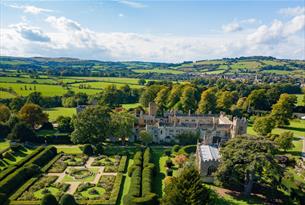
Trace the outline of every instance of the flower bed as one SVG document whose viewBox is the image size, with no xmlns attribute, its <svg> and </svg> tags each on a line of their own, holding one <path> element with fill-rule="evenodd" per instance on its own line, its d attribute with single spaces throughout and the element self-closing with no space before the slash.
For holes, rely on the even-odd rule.
<svg viewBox="0 0 305 205">
<path fill-rule="evenodd" d="M 104 155 L 96 157 L 91 166 L 105 166 L 104 172 L 117 172 L 120 164 L 121 156 L 117 155 L 113 156 L 109 156 Z"/>
<path fill-rule="evenodd" d="M 48 172 L 53 173 L 62 173 L 67 167 L 68 166 L 84 166 L 87 160 L 88 160 L 88 156 L 84 155 L 69 155 L 65 154 L 56 161 L 51 167 L 48 171 Z"/>
<path fill-rule="evenodd" d="M 84 168 L 79 168 L 81 169 L 71 169 L 66 173 L 68 174 L 74 178 L 75 179 L 83 179 L 89 177 L 93 175 L 93 172 L 88 169 Z"/>
</svg>

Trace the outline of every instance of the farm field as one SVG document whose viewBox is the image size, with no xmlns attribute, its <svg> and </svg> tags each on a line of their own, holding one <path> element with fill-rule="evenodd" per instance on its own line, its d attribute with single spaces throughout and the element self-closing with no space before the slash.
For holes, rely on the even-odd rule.
<svg viewBox="0 0 305 205">
<path fill-rule="evenodd" d="M 137 73 L 154 73 L 169 74 L 183 74 L 184 72 L 179 70 L 165 69 L 159 69 L 155 68 L 157 69 L 134 69 L 133 71 Z"/>
<path fill-rule="evenodd" d="M 54 107 L 56 108 L 52 108 L 44 109 L 45 112 L 48 113 L 49 117 L 49 120 L 53 122 L 60 116 L 67 116 L 71 117 L 76 114 L 76 108 L 72 108 L 58 107 Z"/>
<path fill-rule="evenodd" d="M 128 85 L 132 88 L 139 88 L 143 87 L 142 85 L 134 84 L 123 83 L 107 82 L 82 82 L 84 83 L 79 83 L 71 84 L 72 87 L 78 87 L 82 85 L 86 86 L 90 86 L 90 88 L 99 89 L 103 89 L 109 86 L 115 85 L 116 87 L 120 88 L 126 85 Z M 86 89 L 81 89 L 84 90 L 88 90 Z"/>
<path fill-rule="evenodd" d="M 256 61 L 242 61 L 235 63 L 231 65 L 231 68 L 234 69 L 257 69 L 261 67 L 262 66 L 260 62 Z"/>
<path fill-rule="evenodd" d="M 129 109 L 135 108 L 141 105 L 140 103 L 133 103 L 129 104 L 122 104 L 122 107 L 128 110 Z"/>
<path fill-rule="evenodd" d="M 15 96 L 10 93 L 4 91 L 0 91 L 0 99 L 5 99 L 14 98 Z"/>
<path fill-rule="evenodd" d="M 88 81 L 98 81 L 107 82 L 116 83 L 131 84 L 138 85 L 139 78 L 128 78 L 112 77 L 68 77 L 64 79 L 66 80 L 69 79 L 83 80 Z"/>
<path fill-rule="evenodd" d="M 35 82 L 39 84 L 55 84 L 58 83 L 54 80 L 49 78 L 41 78 L 35 79 L 37 78 L 21 77 L 0 77 L 0 82 L 13 83 L 30 83 Z"/>
</svg>

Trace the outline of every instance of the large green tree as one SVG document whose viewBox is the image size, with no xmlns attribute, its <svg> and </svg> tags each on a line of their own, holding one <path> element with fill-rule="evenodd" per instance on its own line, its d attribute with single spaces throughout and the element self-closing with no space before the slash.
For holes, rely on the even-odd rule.
<svg viewBox="0 0 305 205">
<path fill-rule="evenodd" d="M 35 140 L 35 133 L 31 127 L 30 126 L 30 125 L 24 122 L 20 122 L 16 124 L 9 135 L 8 136 L 9 139 L 13 141 L 23 142 L 27 141 L 31 141 Z"/>
<path fill-rule="evenodd" d="M 266 136 L 267 134 L 271 133 L 273 129 L 275 126 L 274 119 L 272 117 L 268 116 L 263 116 L 265 117 L 256 117 L 254 122 L 253 127 L 254 131 L 258 133 L 260 135 Z"/>
<path fill-rule="evenodd" d="M 221 91 L 217 93 L 217 108 L 219 111 L 223 111 L 228 113 L 230 110 L 230 109 L 234 102 L 234 94 L 233 96 L 232 92 L 228 91 Z"/>
<path fill-rule="evenodd" d="M 0 122 L 5 122 L 10 118 L 11 112 L 9 108 L 5 105 L 4 104 L 0 104 Z"/>
<path fill-rule="evenodd" d="M 133 133 L 133 129 L 134 125 L 136 119 L 135 119 L 134 115 L 124 111 L 120 111 L 122 112 L 112 112 L 111 115 L 111 122 L 112 134 L 115 138 L 120 139 L 121 139 L 123 145 L 124 143 L 125 145 L 126 138 L 130 137 Z"/>
<path fill-rule="evenodd" d="M 220 164 L 216 173 L 216 177 L 223 186 L 230 187 L 235 187 L 244 188 L 244 193 L 247 197 L 251 194 L 254 182 L 268 184 L 272 184 L 277 181 L 280 174 L 280 169 L 276 161 L 274 156 L 276 149 L 273 142 L 267 140 L 266 138 L 257 136 L 238 136 L 231 139 L 220 149 L 220 153 L 221 157 Z"/>
<path fill-rule="evenodd" d="M 271 107 L 270 106 L 268 99 L 266 95 L 266 90 L 264 89 L 259 89 L 257 90 L 253 90 L 247 98 L 247 108 L 250 108 L 252 110 L 267 110 Z"/>
<path fill-rule="evenodd" d="M 89 143 L 94 144 L 98 143 L 103 142 L 108 135 L 109 135 L 111 123 L 110 110 L 108 107 L 98 106 L 89 106 L 82 111 L 78 115 L 74 120 L 74 130 L 71 135 L 71 139 L 73 143 L 83 143 L 81 144 Z"/>
<path fill-rule="evenodd" d="M 280 126 L 289 125 L 289 119 L 291 119 L 293 115 L 293 109 L 297 100 L 296 96 L 295 95 L 291 95 L 284 93 L 283 95 L 282 93 L 276 104 L 273 105 L 272 108 L 271 116 L 273 117 L 277 126 Z"/>
<path fill-rule="evenodd" d="M 276 139 L 275 137 L 275 142 L 278 144 L 279 148 L 280 148 L 286 151 L 286 150 L 291 149 L 294 147 L 293 141 L 294 139 L 294 133 L 290 131 L 286 131 L 288 132 L 284 132 L 280 134 Z"/>
<path fill-rule="evenodd" d="M 169 109 L 171 109 L 177 107 L 178 102 L 179 103 L 181 95 L 182 95 L 182 85 L 177 85 L 179 84 L 175 85 L 174 85 L 171 90 L 169 94 L 167 104 Z"/>
<path fill-rule="evenodd" d="M 205 114 L 211 113 L 215 113 L 216 111 L 216 94 L 215 96 L 216 90 L 214 88 L 210 88 L 202 92 L 200 102 L 199 102 L 197 111 L 200 113 Z"/>
<path fill-rule="evenodd" d="M 19 112 L 19 115 L 21 119 L 25 121 L 31 125 L 33 129 L 37 126 L 42 124 L 48 121 L 48 114 L 43 112 L 42 108 L 38 105 L 30 103 L 28 103 L 23 106 Z"/>
<path fill-rule="evenodd" d="M 153 142 L 153 136 L 151 134 L 144 130 L 142 130 L 139 135 L 140 135 L 141 140 L 146 146 L 151 143 Z"/>
<path fill-rule="evenodd" d="M 194 113 L 197 105 L 195 96 L 196 90 L 195 88 L 189 85 L 186 85 L 183 90 L 180 100 L 182 109 L 184 113 L 188 113 L 190 111 L 192 113 Z"/>
<path fill-rule="evenodd" d="M 173 177 L 171 181 L 166 186 L 164 190 L 165 193 L 161 201 L 161 205 L 201 205 L 208 204 L 209 196 L 209 190 L 204 186 L 200 176 L 197 170 L 192 166 L 188 167 L 184 167 L 179 176 Z"/>
<path fill-rule="evenodd" d="M 165 110 L 167 110 L 167 100 L 169 92 L 169 89 L 168 88 L 164 88 L 160 90 L 157 95 L 155 99 L 156 100 L 154 100 L 158 107 L 158 111 L 159 111 L 161 115 L 163 115 Z"/>
</svg>

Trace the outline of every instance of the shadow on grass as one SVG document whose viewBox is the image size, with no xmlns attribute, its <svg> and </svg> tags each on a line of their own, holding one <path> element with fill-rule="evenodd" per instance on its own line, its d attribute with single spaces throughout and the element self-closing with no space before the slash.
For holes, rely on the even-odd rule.
<svg viewBox="0 0 305 205">
<path fill-rule="evenodd" d="M 304 132 L 305 134 L 305 128 L 297 127 L 279 127 L 279 128 L 292 131 Z"/>
<path fill-rule="evenodd" d="M 160 158 L 162 157 L 164 149 L 160 149 L 156 148 L 154 149 L 153 150 L 153 160 L 155 165 L 156 171 L 156 176 L 154 177 L 153 188 L 153 192 L 155 193 L 161 198 L 163 193 L 162 186 L 162 181 L 165 177 L 165 174 L 160 172 Z"/>
<path fill-rule="evenodd" d="M 120 187 L 119 195 L 117 199 L 116 205 L 124 204 L 122 203 L 123 199 L 123 191 L 126 178 L 126 176 L 123 176 L 123 177 Z"/>
</svg>

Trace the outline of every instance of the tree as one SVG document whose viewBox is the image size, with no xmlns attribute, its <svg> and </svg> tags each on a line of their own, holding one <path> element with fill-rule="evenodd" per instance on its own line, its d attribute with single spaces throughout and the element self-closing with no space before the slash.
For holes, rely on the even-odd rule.
<svg viewBox="0 0 305 205">
<path fill-rule="evenodd" d="M 161 205 L 183 205 L 181 204 L 190 205 L 201 205 L 208 204 L 210 194 L 208 189 L 204 186 L 199 174 L 197 170 L 192 166 L 191 167 L 187 167 L 183 169 L 178 177 L 171 177 L 171 179 L 167 181 L 167 184 L 164 190 L 165 193 L 161 201 Z"/>
<path fill-rule="evenodd" d="M 176 107 L 176 106 L 180 100 L 180 98 L 182 94 L 182 86 L 178 84 L 176 85 L 174 85 L 171 90 L 168 96 L 167 105 L 168 108 L 170 109 Z"/>
<path fill-rule="evenodd" d="M 282 94 L 277 102 L 277 103 L 272 106 L 271 116 L 274 118 L 276 125 L 276 126 L 280 126 L 289 125 L 289 119 L 292 117 L 293 113 L 293 109 L 295 105 L 297 99 L 295 95 L 290 95 L 285 93 L 283 94 Z"/>
<path fill-rule="evenodd" d="M 42 106 L 43 102 L 43 100 L 42 96 L 40 92 L 33 92 L 29 94 L 26 101 L 27 104 L 36 104 Z"/>
<path fill-rule="evenodd" d="M 189 112 L 194 113 L 196 109 L 196 105 L 197 105 L 195 96 L 196 90 L 195 88 L 189 85 L 188 85 L 184 87 L 180 100 L 183 112 L 185 113 L 189 113 L 187 112 L 191 111 Z"/>
<path fill-rule="evenodd" d="M 59 116 L 56 120 L 56 121 L 58 125 L 58 127 L 57 127 L 60 132 L 67 133 L 71 133 L 73 130 L 73 126 L 71 117 Z"/>
<path fill-rule="evenodd" d="M 77 205 L 77 204 L 73 196 L 69 194 L 64 194 L 61 198 L 59 202 L 59 205 Z"/>
<path fill-rule="evenodd" d="M 19 111 L 24 104 L 25 104 L 26 100 L 24 97 L 15 97 L 17 98 L 13 98 L 9 105 L 10 108 L 15 111 Z"/>
<path fill-rule="evenodd" d="M 213 88 L 210 88 L 202 92 L 201 97 L 201 99 L 198 105 L 198 112 L 203 114 L 207 114 L 211 112 L 211 113 L 215 113 L 216 109 L 216 97 L 215 92 L 217 91 Z"/>
<path fill-rule="evenodd" d="M 183 154 L 179 154 L 181 155 L 176 155 L 174 159 L 174 162 L 181 168 L 187 160 L 187 157 Z"/>
<path fill-rule="evenodd" d="M 217 93 L 217 109 L 221 111 L 227 112 L 227 114 L 230 110 L 230 109 L 234 102 L 234 98 L 233 94 L 229 91 L 221 91 Z"/>
<path fill-rule="evenodd" d="M 35 104 L 31 104 L 31 103 L 29 104 L 25 104 L 21 109 L 19 112 L 19 115 L 21 119 L 25 121 L 31 125 L 33 129 L 37 126 L 42 124 L 48 121 L 48 114 L 44 113 L 41 107 Z"/>
<path fill-rule="evenodd" d="M 269 116 L 264 116 L 266 117 L 256 117 L 254 122 L 253 127 L 254 131 L 258 133 L 260 135 L 266 136 L 267 134 L 271 133 L 273 129 L 275 126 L 274 120 L 273 118 Z"/>
<path fill-rule="evenodd" d="M 5 122 L 10 118 L 11 112 L 9 108 L 5 105 L 4 104 L 0 104 L 0 122 Z"/>
<path fill-rule="evenodd" d="M 0 139 L 6 138 L 7 136 L 10 132 L 10 127 L 6 124 L 2 122 L 0 122 Z"/>
<path fill-rule="evenodd" d="M 279 148 L 284 149 L 285 153 L 288 149 L 292 149 L 294 146 L 293 141 L 294 137 L 294 133 L 290 131 L 286 131 L 288 132 L 284 132 L 279 135 L 275 140 L 276 143 L 278 144 Z"/>
<path fill-rule="evenodd" d="M 39 204 L 44 205 L 58 205 L 57 199 L 56 199 L 54 195 L 50 194 L 45 194 L 42 199 L 41 203 Z"/>
<path fill-rule="evenodd" d="M 247 98 L 247 107 L 253 110 L 268 110 L 270 109 L 270 105 L 268 101 L 268 99 L 266 95 L 266 90 L 264 89 L 260 89 L 258 90 L 253 90 Z"/>
<path fill-rule="evenodd" d="M 86 144 L 85 146 L 84 144 L 83 152 L 85 155 L 92 156 L 94 152 L 92 145 L 88 144 Z"/>
<path fill-rule="evenodd" d="M 146 88 L 142 93 L 140 97 L 139 101 L 144 107 L 148 107 L 149 103 L 154 101 L 155 97 L 156 99 L 157 93 L 162 89 L 166 87 L 164 86 L 156 85 L 152 85 L 148 87 L 146 87 Z"/>
<path fill-rule="evenodd" d="M 145 79 L 139 79 L 138 82 L 139 85 L 145 85 L 146 81 Z"/>
<path fill-rule="evenodd" d="M 146 131 L 142 130 L 139 135 L 140 135 L 141 141 L 147 146 L 149 144 L 153 141 L 153 138 L 151 134 Z"/>
<path fill-rule="evenodd" d="M 122 144 L 125 144 L 126 138 L 131 136 L 133 134 L 133 130 L 134 124 L 136 119 L 135 119 L 134 115 L 124 111 L 120 112 L 115 112 L 111 113 L 111 124 L 113 132 L 112 133 L 113 136 L 118 139 L 120 138 L 122 142 Z"/>
<path fill-rule="evenodd" d="M 275 160 L 274 155 L 276 151 L 274 144 L 270 141 L 266 140 L 266 138 L 258 136 L 238 136 L 231 139 L 220 149 L 220 153 L 221 157 L 220 164 L 216 173 L 216 177 L 223 186 L 228 187 L 240 188 L 244 187 L 244 195 L 249 196 L 252 191 L 252 189 L 254 182 L 258 182 L 268 184 L 272 184 L 277 181 L 280 174 L 280 168 Z M 270 186 L 276 189 L 276 188 L 277 187 Z"/>
<path fill-rule="evenodd" d="M 196 144 L 200 136 L 200 135 L 199 131 L 198 133 L 188 132 L 182 132 L 182 133 L 175 136 L 175 137 L 179 142 L 179 144 L 183 145 Z"/>
<path fill-rule="evenodd" d="M 158 110 L 161 114 L 163 116 L 165 110 L 167 110 L 167 100 L 169 92 L 169 89 L 168 88 L 164 88 L 160 90 L 157 95 L 155 99 L 156 100 L 154 100 L 158 107 Z"/>
<path fill-rule="evenodd" d="M 73 124 L 74 126 L 74 130 L 71 135 L 71 141 L 74 143 L 80 143 L 84 144 L 87 143 L 94 144 L 99 143 L 104 141 L 105 139 L 109 134 L 111 122 L 110 113 L 110 109 L 106 107 L 98 106 L 89 106 L 82 111 L 78 115 L 74 120 Z"/>
<path fill-rule="evenodd" d="M 20 122 L 16 124 L 9 135 L 8 136 L 9 139 L 13 141 L 25 142 L 26 141 L 32 141 L 36 138 L 35 133 L 33 130 L 27 123 L 23 122 Z"/>
</svg>

